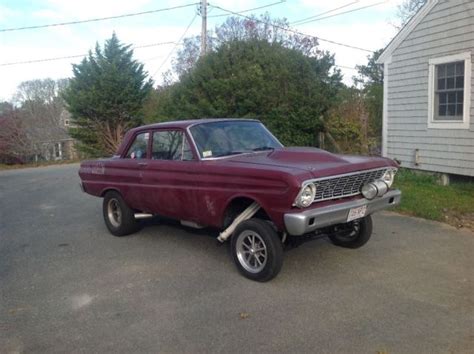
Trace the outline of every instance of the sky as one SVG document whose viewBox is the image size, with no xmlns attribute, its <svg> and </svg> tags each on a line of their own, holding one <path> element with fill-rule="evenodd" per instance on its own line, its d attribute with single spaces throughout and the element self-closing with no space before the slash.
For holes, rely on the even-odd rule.
<svg viewBox="0 0 474 354">
<path fill-rule="evenodd" d="M 72 64 L 80 62 L 81 57 L 17 65 L 1 65 L 8 63 L 86 54 L 97 42 L 102 45 L 115 32 L 123 43 L 139 46 L 167 42 L 178 42 L 190 24 L 186 36 L 200 35 L 201 19 L 196 13 L 197 6 L 190 6 L 172 10 L 130 17 L 78 24 L 16 31 L 1 31 L 5 29 L 59 23 L 126 14 L 179 6 L 193 3 L 199 0 L 38 0 L 0 0 L 0 101 L 11 100 L 19 83 L 29 80 L 49 78 L 58 79 L 72 76 Z M 301 32 L 322 38 L 371 50 L 383 48 L 398 33 L 393 24 L 397 22 L 397 6 L 404 0 L 287 0 L 278 4 L 246 13 L 256 15 L 267 12 L 274 18 L 286 18 L 290 23 L 347 5 L 339 10 L 326 14 L 331 15 L 367 6 L 375 5 L 364 9 L 292 27 Z M 145 69 L 158 85 L 162 82 L 162 73 L 169 69 L 177 48 L 173 43 L 134 49 L 135 58 L 144 63 Z M 320 41 L 320 48 L 334 53 L 336 64 L 341 66 L 345 84 L 351 84 L 356 71 L 350 68 L 367 63 L 368 52 Z M 208 3 L 236 12 L 275 3 L 279 0 L 215 0 Z M 226 17 L 215 15 L 228 14 L 216 8 L 209 7 L 208 30 L 225 21 Z"/>
</svg>

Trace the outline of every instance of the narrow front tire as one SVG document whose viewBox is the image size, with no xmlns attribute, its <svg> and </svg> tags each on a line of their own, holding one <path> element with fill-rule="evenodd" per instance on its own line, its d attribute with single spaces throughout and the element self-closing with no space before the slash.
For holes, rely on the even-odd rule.
<svg viewBox="0 0 474 354">
<path fill-rule="evenodd" d="M 240 273 L 249 279 L 262 282 L 268 281 L 275 277 L 280 271 L 283 263 L 283 250 L 282 243 L 277 233 L 269 223 L 260 219 L 250 219 L 240 223 L 234 231 L 231 241 L 231 251 L 233 260 Z"/>
<path fill-rule="evenodd" d="M 366 244 L 371 237 L 372 233 L 372 219 L 370 215 L 369 215 L 361 219 L 345 224 L 336 226 L 334 229 L 333 233 L 329 234 L 329 238 L 333 244 L 341 247 L 354 249 L 359 248 Z"/>
</svg>

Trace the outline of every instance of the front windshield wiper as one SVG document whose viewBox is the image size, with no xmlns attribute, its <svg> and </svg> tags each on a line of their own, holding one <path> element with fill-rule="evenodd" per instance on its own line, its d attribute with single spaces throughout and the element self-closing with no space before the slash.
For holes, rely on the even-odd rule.
<svg viewBox="0 0 474 354">
<path fill-rule="evenodd" d="M 223 153 L 216 155 L 212 156 L 214 157 L 219 157 L 235 155 L 242 154 L 246 152 L 244 151 L 231 151 Z"/>
<path fill-rule="evenodd" d="M 216 155 L 212 156 L 215 157 L 221 157 L 235 155 L 253 152 L 264 151 L 269 150 L 273 151 L 275 149 L 274 147 L 266 146 L 261 146 L 263 147 L 258 147 L 251 150 L 241 151 L 230 151 Z"/>
<path fill-rule="evenodd" d="M 254 151 L 259 151 L 272 150 L 272 152 L 275 148 L 274 147 L 266 146 L 260 146 L 262 147 L 258 147 L 251 150 Z"/>
</svg>

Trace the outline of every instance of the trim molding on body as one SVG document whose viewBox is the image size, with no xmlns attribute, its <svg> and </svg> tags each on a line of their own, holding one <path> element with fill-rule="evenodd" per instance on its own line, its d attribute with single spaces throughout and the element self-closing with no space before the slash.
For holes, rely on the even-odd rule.
<svg viewBox="0 0 474 354">
<path fill-rule="evenodd" d="M 342 203 L 293 213 L 288 213 L 284 214 L 284 222 L 286 230 L 290 235 L 297 236 L 311 232 L 323 227 L 340 224 L 347 222 L 348 214 L 351 209 L 367 205 L 366 215 L 369 215 L 377 211 L 385 209 L 399 204 L 401 199 L 401 194 L 400 190 L 391 190 L 384 195 L 371 200 L 363 198 Z"/>
</svg>

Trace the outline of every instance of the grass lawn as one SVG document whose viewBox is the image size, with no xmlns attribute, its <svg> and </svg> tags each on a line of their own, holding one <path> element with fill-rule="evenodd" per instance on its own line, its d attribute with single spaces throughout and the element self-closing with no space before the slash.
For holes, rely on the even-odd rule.
<svg viewBox="0 0 474 354">
<path fill-rule="evenodd" d="M 437 177 L 432 175 L 416 173 L 406 169 L 400 169 L 395 178 L 394 187 L 402 190 L 402 203 L 394 210 L 405 214 L 433 220 L 447 222 L 457 227 L 464 226 L 474 230 L 474 183 L 460 183 L 453 182 L 448 186 L 442 186 L 437 183 Z"/>
</svg>

